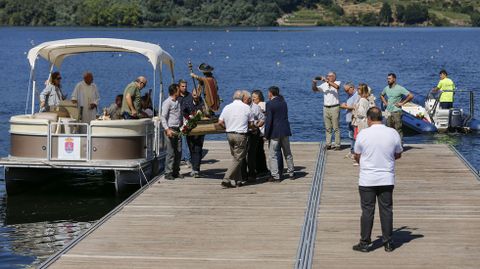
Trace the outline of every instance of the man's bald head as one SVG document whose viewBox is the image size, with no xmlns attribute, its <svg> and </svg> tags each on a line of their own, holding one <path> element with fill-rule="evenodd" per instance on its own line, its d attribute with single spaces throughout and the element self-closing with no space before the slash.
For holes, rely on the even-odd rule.
<svg viewBox="0 0 480 269">
<path fill-rule="evenodd" d="M 139 76 L 135 81 L 137 84 L 139 89 L 143 89 L 146 85 L 147 83 L 147 79 L 143 76 Z"/>
</svg>

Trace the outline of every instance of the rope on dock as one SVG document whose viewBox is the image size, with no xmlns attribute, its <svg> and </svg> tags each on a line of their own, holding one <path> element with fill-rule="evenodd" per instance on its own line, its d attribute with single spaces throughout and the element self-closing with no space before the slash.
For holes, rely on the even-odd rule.
<svg viewBox="0 0 480 269">
<path fill-rule="evenodd" d="M 304 222 L 298 247 L 295 265 L 294 269 L 308 269 L 312 268 L 317 228 L 317 214 L 320 202 L 326 159 L 326 145 L 322 142 L 318 153 L 316 165 L 311 188 L 307 203 Z"/>
<path fill-rule="evenodd" d="M 459 158 L 471 171 L 474 175 L 479 182 L 480 180 L 480 172 L 456 149 L 453 145 L 449 145 L 449 147 Z"/>
</svg>

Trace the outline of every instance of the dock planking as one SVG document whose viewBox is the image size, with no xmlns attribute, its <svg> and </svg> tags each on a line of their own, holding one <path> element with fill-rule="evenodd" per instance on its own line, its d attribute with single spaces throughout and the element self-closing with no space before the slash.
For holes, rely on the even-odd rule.
<svg viewBox="0 0 480 269">
<path fill-rule="evenodd" d="M 226 142 L 207 142 L 205 147 L 208 151 L 202 166 L 206 178 L 169 181 L 160 179 L 53 263 L 51 268 L 294 268 L 306 206 L 314 172 L 319 147 L 319 143 L 293 143 L 292 148 L 299 177 L 296 181 L 285 180 L 281 183 L 264 183 L 233 189 L 222 189 L 219 185 L 231 158 Z M 480 184 L 472 173 L 446 145 L 411 145 L 397 164 L 397 179 L 394 194 L 394 238 L 398 247 L 393 253 L 385 253 L 381 247 L 370 253 L 356 253 L 350 248 L 359 240 L 359 223 L 360 211 L 358 189 L 358 167 L 352 166 L 352 161 L 344 158 L 347 151 L 328 151 L 320 205 L 317 217 L 318 222 L 312 268 L 476 268 L 480 261 L 480 236 L 478 232 L 480 225 Z M 372 240 L 381 234 L 377 209 Z"/>
<path fill-rule="evenodd" d="M 159 180 L 57 260 L 50 268 L 293 268 L 308 197 L 319 147 L 319 143 L 293 143 L 292 148 L 299 178 L 293 181 L 287 179 L 280 183 L 264 183 L 232 189 L 222 189 L 220 183 L 231 158 L 227 142 L 207 142 L 205 146 L 208 152 L 203 161 L 202 170 L 206 178 L 195 179 L 189 178 L 171 181 Z"/>
<path fill-rule="evenodd" d="M 386 253 L 381 245 L 381 229 L 377 205 L 372 238 L 375 250 L 368 253 L 352 252 L 352 246 L 357 243 L 360 237 L 360 217 L 361 213 L 357 183 L 358 167 L 345 167 L 344 152 L 328 152 L 320 207 L 318 214 L 318 223 L 313 268 L 432 268 L 478 268 L 480 261 L 480 183 L 472 173 L 447 145 L 411 145 L 397 162 L 396 171 L 396 183 L 394 191 L 394 232 L 393 237 L 397 247 L 394 252 Z"/>
</svg>

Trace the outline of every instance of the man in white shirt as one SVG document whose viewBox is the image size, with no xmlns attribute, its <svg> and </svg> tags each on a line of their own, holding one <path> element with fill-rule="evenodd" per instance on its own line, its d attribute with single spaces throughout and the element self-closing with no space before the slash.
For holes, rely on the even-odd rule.
<svg viewBox="0 0 480 269">
<path fill-rule="evenodd" d="M 76 86 L 73 92 L 72 97 L 72 102 L 78 106 L 79 112 L 79 122 L 86 123 L 90 123 L 90 121 L 96 119 L 97 109 L 98 103 L 100 98 L 98 92 L 96 85 L 93 82 L 93 74 L 88 71 L 83 74 L 83 81 L 79 82 Z"/>
<path fill-rule="evenodd" d="M 247 153 L 247 147 L 248 139 L 247 134 L 249 127 L 253 126 L 254 118 L 249 105 L 243 103 L 243 94 L 241 90 L 236 90 L 233 96 L 233 102 L 224 108 L 219 118 L 219 124 L 225 127 L 230 148 L 233 159 L 231 165 L 228 169 L 221 184 L 227 188 L 236 187 L 238 182 L 242 182 L 241 167 L 242 161 L 244 160 Z"/>
<path fill-rule="evenodd" d="M 340 113 L 339 90 L 341 82 L 336 80 L 336 74 L 333 72 L 329 72 L 326 77 L 316 77 L 312 82 L 312 90 L 315 92 L 323 92 L 324 96 L 324 106 L 323 113 L 326 135 L 326 139 L 327 149 L 331 149 L 340 150 L 340 132 L 339 123 Z M 331 141 L 332 139 L 332 128 L 335 135 L 335 145 L 332 145 Z M 325 82 L 320 85 L 317 87 L 317 83 L 319 80 Z"/>
<path fill-rule="evenodd" d="M 360 164 L 359 185 L 362 212 L 361 221 L 361 238 L 359 243 L 353 246 L 354 251 L 368 252 L 371 241 L 371 233 L 373 226 L 376 199 L 378 199 L 382 232 L 382 239 L 385 251 L 390 252 L 394 250 L 394 246 L 392 241 L 393 219 L 393 199 L 392 199 L 395 180 L 395 160 L 400 158 L 403 150 L 401 142 L 400 136 L 396 130 L 382 124 L 382 113 L 380 109 L 376 107 L 372 107 L 367 112 L 367 122 L 369 127 L 363 130 L 359 133 L 354 147 L 355 159 Z"/>
</svg>

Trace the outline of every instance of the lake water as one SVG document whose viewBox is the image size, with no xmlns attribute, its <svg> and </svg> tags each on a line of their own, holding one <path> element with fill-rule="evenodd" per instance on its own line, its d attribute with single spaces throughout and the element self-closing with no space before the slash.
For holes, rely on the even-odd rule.
<svg viewBox="0 0 480 269">
<path fill-rule="evenodd" d="M 477 93 L 476 100 L 480 103 L 478 88 L 480 77 L 478 62 L 480 55 L 480 29 L 470 28 L 265 28 L 162 29 L 51 28 L 0 28 L 0 80 L 2 84 L 0 103 L 0 156 L 8 156 L 9 146 L 8 121 L 11 115 L 25 113 L 29 70 L 26 54 L 32 47 L 46 41 L 71 38 L 94 37 L 123 38 L 158 43 L 176 59 L 175 77 L 188 79 L 187 61 L 191 60 L 196 67 L 203 61 L 214 66 L 224 104 L 229 102 L 235 89 L 266 89 L 273 84 L 279 86 L 289 105 L 289 114 L 295 141 L 319 141 L 325 139 L 322 118 L 323 95 L 311 92 L 311 79 L 318 75 L 324 75 L 331 70 L 335 71 L 339 81 L 367 82 L 377 97 L 386 84 L 386 74 L 393 71 L 397 74 L 398 82 L 418 96 L 422 96 L 437 83 L 439 70 L 445 68 L 460 89 L 472 90 Z M 3 179 L 0 183 L 0 268 L 22 268 L 37 265 L 78 235 L 123 200 L 114 195 L 112 180 L 101 175 L 81 175 L 62 175 L 54 183 L 18 196 L 6 197 Z M 92 70 L 101 96 L 101 108 L 112 103 L 115 95 L 122 93 L 124 87 L 138 75 L 146 75 L 149 80 L 148 88 L 152 87 L 152 68 L 142 56 L 119 53 L 104 53 L 93 55 L 81 55 L 67 58 L 62 66 L 63 90 L 70 96 L 76 83 L 80 81 L 85 70 Z M 446 143 L 454 145 L 475 167 L 480 168 L 479 148 L 480 140 L 477 134 L 445 134 L 441 135 L 421 135 L 406 137 L 406 143 Z M 48 77 L 48 65 L 42 60 L 38 60 L 37 79 L 39 85 Z M 467 108 L 468 96 L 457 95 L 456 105 Z M 342 117 L 342 136 L 346 137 L 346 127 Z M 221 134 L 209 139 L 225 139 Z M 166 85 L 172 80 L 165 74 Z M 340 98 L 347 99 L 343 91 Z"/>
</svg>

